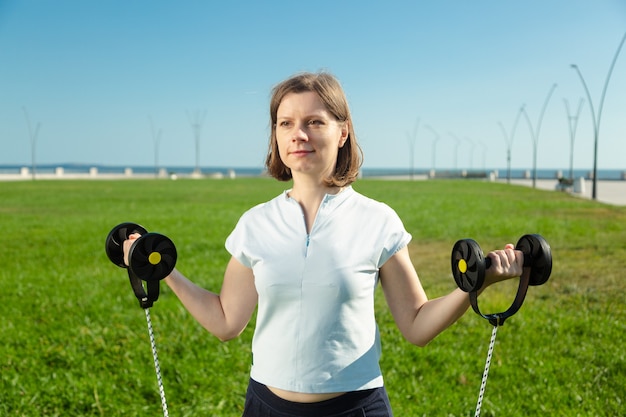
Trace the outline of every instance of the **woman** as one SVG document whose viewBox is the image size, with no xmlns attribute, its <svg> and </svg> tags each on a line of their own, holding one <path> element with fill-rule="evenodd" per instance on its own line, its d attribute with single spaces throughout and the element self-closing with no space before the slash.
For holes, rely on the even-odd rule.
<svg viewBox="0 0 626 417">
<path fill-rule="evenodd" d="M 292 188 L 273 199 L 246 211 L 225 243 L 232 256 L 226 269 L 220 294 L 199 288 L 175 269 L 165 280 L 191 314 L 210 332 L 225 341 L 238 336 L 245 328 L 258 304 L 257 321 L 252 345 L 253 361 L 243 416 L 392 416 L 379 365 L 380 339 L 374 316 L 374 291 L 379 280 L 394 319 L 405 338 L 413 344 L 424 346 L 463 314 L 470 307 L 467 294 L 458 289 L 440 299 L 428 300 L 409 257 L 407 246 L 411 238 L 396 213 L 388 206 L 357 193 L 350 185 L 357 178 L 362 159 L 345 95 L 338 81 L 327 73 L 303 73 L 288 79 L 274 88 L 270 105 L 271 135 L 266 164 L 270 175 L 282 181 L 293 181 Z M 521 275 L 523 255 L 507 244 L 503 250 L 491 252 L 492 266 L 487 272 L 486 286 L 500 280 Z M 125 244 L 126 252 L 137 235 L 133 235 Z"/>
</svg>

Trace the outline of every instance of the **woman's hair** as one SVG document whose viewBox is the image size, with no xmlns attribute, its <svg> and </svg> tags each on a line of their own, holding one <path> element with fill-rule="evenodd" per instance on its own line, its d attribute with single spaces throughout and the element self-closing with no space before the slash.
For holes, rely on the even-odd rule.
<svg viewBox="0 0 626 417">
<path fill-rule="evenodd" d="M 325 179 L 325 184 L 329 186 L 345 186 L 351 184 L 358 177 L 363 158 L 363 153 L 357 142 L 346 96 L 339 82 L 333 75 L 323 72 L 318 73 L 303 73 L 295 75 L 273 87 L 270 105 L 271 133 L 269 147 L 265 165 L 269 174 L 280 181 L 288 181 L 292 179 L 291 171 L 282 161 L 279 154 L 276 135 L 277 113 L 279 106 L 286 95 L 293 93 L 313 92 L 317 94 L 329 113 L 340 122 L 348 122 L 348 136 L 343 146 L 338 151 L 335 170 L 329 178 Z"/>
</svg>

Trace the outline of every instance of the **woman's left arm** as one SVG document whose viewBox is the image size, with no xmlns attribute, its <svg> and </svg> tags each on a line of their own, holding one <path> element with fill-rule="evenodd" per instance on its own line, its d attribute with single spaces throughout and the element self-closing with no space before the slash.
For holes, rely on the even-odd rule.
<svg viewBox="0 0 626 417">
<path fill-rule="evenodd" d="M 403 336 L 410 342 L 419 346 L 425 346 L 439 334 L 462 316 L 470 306 L 468 294 L 459 289 L 439 298 L 428 300 L 411 260 L 406 246 L 393 255 L 380 269 L 380 280 L 388 304 L 395 321 Z M 485 284 L 481 290 L 496 282 L 521 275 L 523 268 L 523 253 L 514 249 L 513 245 L 507 244 L 504 249 L 491 252 L 487 255 L 492 259 L 492 266 L 486 271 Z"/>
</svg>

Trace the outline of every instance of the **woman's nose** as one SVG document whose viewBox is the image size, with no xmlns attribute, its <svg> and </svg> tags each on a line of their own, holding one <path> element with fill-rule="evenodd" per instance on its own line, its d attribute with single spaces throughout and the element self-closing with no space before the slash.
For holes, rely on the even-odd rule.
<svg viewBox="0 0 626 417">
<path fill-rule="evenodd" d="M 293 134 L 292 135 L 292 140 L 295 141 L 308 141 L 308 135 L 307 133 L 304 125 L 297 125 L 294 130 Z"/>
</svg>

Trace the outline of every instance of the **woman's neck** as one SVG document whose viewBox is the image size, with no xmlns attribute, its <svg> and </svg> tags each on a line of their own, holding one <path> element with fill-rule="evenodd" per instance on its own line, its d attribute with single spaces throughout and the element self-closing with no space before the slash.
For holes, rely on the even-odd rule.
<svg viewBox="0 0 626 417">
<path fill-rule="evenodd" d="M 289 193 L 290 197 L 302 204 L 308 204 L 312 203 L 318 206 L 326 195 L 329 194 L 333 195 L 339 193 L 344 187 L 332 186 L 326 185 L 323 181 L 318 179 L 301 178 L 295 179 L 294 177 L 293 186 Z"/>
<path fill-rule="evenodd" d="M 289 196 L 299 203 L 303 211 L 307 229 L 307 233 L 311 231 L 318 210 L 323 200 L 327 194 L 338 194 L 344 187 L 331 186 L 331 188 L 320 181 L 298 181 L 294 180 L 293 186 L 289 193 Z"/>
</svg>

